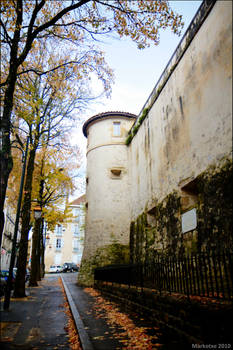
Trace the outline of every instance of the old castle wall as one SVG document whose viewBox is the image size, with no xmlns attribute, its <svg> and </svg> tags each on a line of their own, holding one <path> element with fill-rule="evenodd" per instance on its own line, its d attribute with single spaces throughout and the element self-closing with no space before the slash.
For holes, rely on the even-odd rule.
<svg viewBox="0 0 233 350">
<path fill-rule="evenodd" d="M 98 248 L 115 243 L 124 244 L 128 244 L 129 238 L 130 215 L 129 210 L 129 197 L 128 154 L 125 139 L 128 131 L 136 118 L 128 118 L 123 114 L 122 116 L 116 113 L 117 115 L 105 116 L 94 121 L 88 125 L 87 167 L 86 178 L 87 182 L 86 189 L 87 202 L 86 219 L 86 232 L 84 246 L 83 259 L 87 259 L 95 253 Z M 114 135 L 113 125 L 118 122 L 120 126 L 120 131 L 119 135 Z"/>
<path fill-rule="evenodd" d="M 110 263 L 119 263 L 128 255 L 123 253 L 123 247 L 129 244 L 131 261 L 143 261 L 151 259 L 155 251 L 177 255 L 198 250 L 232 246 L 232 205 L 231 201 L 232 185 L 232 96 L 232 3 L 227 1 L 208 2 L 204 1 L 199 11 L 195 17 L 143 108 L 134 125 L 132 119 L 124 128 L 121 138 L 113 142 L 111 129 L 112 122 L 107 113 L 97 121 L 89 123 L 88 135 L 87 168 L 88 185 L 87 190 L 88 209 L 83 261 L 86 261 L 86 265 L 82 262 L 84 274 L 80 269 L 80 280 L 85 281 L 85 272 L 90 277 L 94 267 Z M 122 178 L 118 180 L 111 179 L 109 170 L 122 167 Z M 108 245 L 112 248 L 105 254 L 101 248 Z M 114 246 L 114 241 L 122 245 Z M 128 137 L 126 130 L 130 130 Z"/>
<path fill-rule="evenodd" d="M 231 2 L 225 2 L 217 1 L 179 61 L 174 56 L 165 73 L 172 72 L 169 78 L 164 85 L 163 78 L 148 100 L 131 133 L 136 133 L 129 144 L 131 191 L 131 256 L 133 261 L 144 260 L 151 251 L 157 250 L 169 253 L 180 253 L 218 246 L 232 246 L 232 238 L 231 234 L 232 220 L 231 192 L 232 186 L 232 163 L 231 159 L 232 137 L 231 119 L 232 50 L 232 33 Z M 194 208 L 197 222 L 196 227 L 186 232 L 182 232 L 182 214 Z M 179 49 L 185 48 L 186 42 L 185 37 Z M 200 17 L 197 17 L 192 27 L 197 26 Z M 143 112 L 146 117 L 140 122 Z"/>
</svg>

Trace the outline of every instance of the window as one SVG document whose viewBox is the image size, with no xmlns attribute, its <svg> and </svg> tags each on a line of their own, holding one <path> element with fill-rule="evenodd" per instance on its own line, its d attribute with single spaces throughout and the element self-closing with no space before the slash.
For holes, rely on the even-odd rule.
<svg viewBox="0 0 233 350">
<path fill-rule="evenodd" d="M 60 239 L 56 239 L 56 249 L 61 249 L 61 239 L 59 238 Z"/>
<path fill-rule="evenodd" d="M 122 177 L 122 172 L 123 168 L 114 168 L 110 169 L 110 177 L 113 179 L 121 179 Z"/>
<path fill-rule="evenodd" d="M 79 229 L 78 225 L 74 225 L 73 228 L 73 233 L 74 235 L 78 235 L 79 231 Z"/>
<path fill-rule="evenodd" d="M 62 225 L 57 225 L 57 227 L 56 234 L 60 236 L 62 235 Z"/>
<path fill-rule="evenodd" d="M 181 208 L 183 212 L 191 209 L 197 205 L 199 192 L 198 187 L 198 180 L 196 179 L 188 178 L 182 181 L 181 181 L 179 185 L 181 189 Z"/>
<path fill-rule="evenodd" d="M 83 215 L 81 216 L 80 217 L 80 221 L 79 219 L 80 226 L 84 225 L 85 221 L 85 216 Z"/>
<path fill-rule="evenodd" d="M 74 217 L 73 221 L 78 223 L 79 221 L 79 208 L 78 210 L 77 208 L 73 210 L 73 215 Z"/>
<path fill-rule="evenodd" d="M 79 243 L 77 239 L 76 238 L 73 242 L 74 244 L 74 248 L 78 248 L 79 247 Z"/>
<path fill-rule="evenodd" d="M 113 122 L 113 136 L 119 136 L 121 135 L 120 122 Z"/>
</svg>

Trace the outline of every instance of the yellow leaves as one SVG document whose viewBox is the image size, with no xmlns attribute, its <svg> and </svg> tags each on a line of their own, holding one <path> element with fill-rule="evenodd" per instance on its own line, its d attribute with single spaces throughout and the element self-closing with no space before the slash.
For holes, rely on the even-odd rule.
<svg viewBox="0 0 233 350">
<path fill-rule="evenodd" d="M 64 301 L 63 307 L 65 308 L 65 312 L 67 316 L 68 320 L 67 325 L 64 327 L 68 335 L 70 346 L 71 350 L 81 350 L 82 348 L 79 339 L 73 319 L 69 306 L 64 289 L 63 285 L 61 281 L 61 278 L 59 278 L 59 283 L 62 290 L 65 302 Z"/>
</svg>

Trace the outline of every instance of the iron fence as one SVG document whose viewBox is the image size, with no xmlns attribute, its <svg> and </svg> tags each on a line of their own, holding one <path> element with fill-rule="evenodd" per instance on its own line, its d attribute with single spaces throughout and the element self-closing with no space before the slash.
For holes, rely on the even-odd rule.
<svg viewBox="0 0 233 350">
<path fill-rule="evenodd" d="M 153 263 L 147 264 L 111 265 L 95 269 L 94 277 L 95 282 L 102 281 L 121 284 L 131 286 L 136 286 L 142 288 L 148 288 L 160 291 L 167 291 L 171 293 L 179 293 L 187 295 L 188 297 L 192 295 L 212 298 L 225 299 L 233 299 L 233 253 L 229 252 L 219 253 L 214 252 L 210 253 L 203 253 L 194 255 L 190 255 L 181 259 L 174 257 L 167 257 L 159 256 L 155 257 Z"/>
</svg>

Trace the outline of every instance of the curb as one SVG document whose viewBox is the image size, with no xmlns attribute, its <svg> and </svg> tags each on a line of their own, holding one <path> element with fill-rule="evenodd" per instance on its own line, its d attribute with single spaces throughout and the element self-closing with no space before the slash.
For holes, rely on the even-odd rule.
<svg viewBox="0 0 233 350">
<path fill-rule="evenodd" d="M 61 278 L 64 288 L 67 298 L 71 311 L 78 333 L 80 339 L 81 345 L 83 350 L 94 350 L 94 348 L 87 333 L 85 329 L 85 327 L 82 321 L 78 311 L 76 307 L 72 297 L 64 280 L 62 276 L 61 277 Z"/>
</svg>

